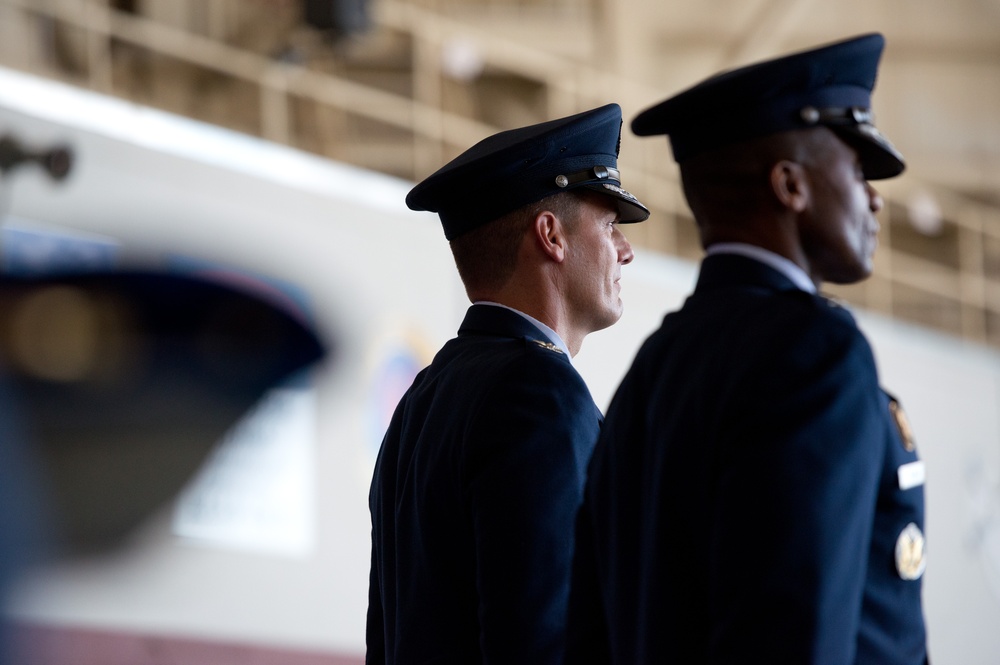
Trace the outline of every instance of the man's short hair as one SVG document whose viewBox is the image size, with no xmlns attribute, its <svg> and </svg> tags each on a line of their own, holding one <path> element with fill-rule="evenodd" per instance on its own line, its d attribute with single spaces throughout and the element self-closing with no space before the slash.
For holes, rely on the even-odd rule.
<svg viewBox="0 0 1000 665">
<path fill-rule="evenodd" d="M 519 249 L 524 236 L 532 226 L 538 214 L 546 210 L 553 212 L 571 232 L 575 229 L 583 196 L 574 190 L 555 194 L 506 214 L 451 241 L 450 246 L 461 278 L 468 291 L 493 292 L 503 287 L 516 270 Z"/>
<path fill-rule="evenodd" d="M 682 188 L 687 202 L 699 224 L 707 217 L 728 217 L 735 211 L 770 205 L 772 199 L 769 181 L 771 168 L 783 159 L 809 166 L 822 166 L 828 157 L 827 139 L 840 139 L 837 134 L 822 126 L 810 129 L 789 130 L 728 145 L 702 153 L 680 162 L 679 169 Z"/>
</svg>

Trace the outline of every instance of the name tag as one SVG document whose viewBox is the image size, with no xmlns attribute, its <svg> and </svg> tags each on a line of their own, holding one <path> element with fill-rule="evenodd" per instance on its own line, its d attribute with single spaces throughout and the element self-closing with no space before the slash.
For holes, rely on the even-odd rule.
<svg viewBox="0 0 1000 665">
<path fill-rule="evenodd" d="M 926 472 L 924 462 L 918 460 L 901 466 L 897 469 L 899 486 L 900 490 L 905 490 L 922 485 L 924 484 Z"/>
</svg>

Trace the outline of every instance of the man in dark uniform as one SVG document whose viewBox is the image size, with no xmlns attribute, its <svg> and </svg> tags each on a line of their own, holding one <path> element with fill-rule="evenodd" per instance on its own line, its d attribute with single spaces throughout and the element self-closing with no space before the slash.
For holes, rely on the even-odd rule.
<svg viewBox="0 0 1000 665">
<path fill-rule="evenodd" d="M 898 402 L 881 390 L 871 349 L 849 312 L 815 293 L 821 282 L 854 283 L 870 275 L 882 200 L 867 180 L 897 176 L 905 167 L 899 154 L 871 123 L 870 98 L 884 41 L 880 35 L 867 35 L 717 75 L 638 115 L 631 126 L 638 135 L 668 134 L 706 254 L 693 295 L 643 345 L 611 404 L 592 460 L 580 518 L 569 615 L 567 663 L 735 663 L 914 664 L 926 662 L 926 637 L 921 605 L 924 536 L 923 469 Z"/>
<path fill-rule="evenodd" d="M 646 220 L 649 211 L 621 186 L 617 163 L 621 126 L 621 108 L 612 104 L 582 114 L 498 134 L 483 140 L 416 186 L 406 198 L 410 209 L 438 212 L 472 305 L 458 331 L 414 381 L 396 409 L 379 454 L 371 487 L 372 559 L 367 630 L 367 663 L 380 663 L 562 663 L 575 516 L 581 500 L 586 467 L 600 428 L 601 414 L 570 360 L 588 333 L 614 324 L 621 315 L 620 268 L 632 260 L 632 250 L 617 224 Z"/>
</svg>

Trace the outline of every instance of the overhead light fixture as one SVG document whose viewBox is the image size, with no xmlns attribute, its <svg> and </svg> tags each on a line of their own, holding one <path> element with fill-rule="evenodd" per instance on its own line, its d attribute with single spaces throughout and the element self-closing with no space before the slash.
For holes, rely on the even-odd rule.
<svg viewBox="0 0 1000 665">
<path fill-rule="evenodd" d="M 443 43 L 441 53 L 442 69 L 445 74 L 453 79 L 464 82 L 469 82 L 479 77 L 485 69 L 484 59 L 478 46 L 473 41 L 463 38 L 451 38 Z"/>
<path fill-rule="evenodd" d="M 929 237 L 936 237 L 942 234 L 944 227 L 944 220 L 942 211 L 935 197 L 928 191 L 920 188 L 909 195 L 906 202 L 907 217 L 909 224 L 920 234 Z"/>
</svg>

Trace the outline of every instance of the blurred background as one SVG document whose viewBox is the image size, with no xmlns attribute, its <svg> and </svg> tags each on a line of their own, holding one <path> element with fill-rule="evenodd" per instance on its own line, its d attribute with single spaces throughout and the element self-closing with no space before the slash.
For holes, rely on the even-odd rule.
<svg viewBox="0 0 1000 665">
<path fill-rule="evenodd" d="M 274 391 L 228 436 L 171 507 L 154 515 L 122 548 L 35 566 L 17 579 L 6 610 L 21 663 L 361 663 L 369 552 L 367 486 L 382 430 L 399 394 L 458 324 L 467 304 L 436 216 L 409 212 L 402 202 L 409 187 L 485 135 L 616 101 L 625 118 L 721 69 L 873 30 L 888 38 L 874 100 L 877 124 L 908 159 L 903 177 L 875 184 L 886 199 L 874 276 L 862 284 L 828 289 L 857 313 L 876 350 L 885 385 L 907 406 L 928 471 L 928 563 L 925 596 L 933 661 L 994 664 L 1000 655 L 1000 276 L 1000 0 L 276 0 L 0 0 L 0 242 L 4 271 L 30 274 L 55 264 L 91 269 L 143 265 L 187 276 L 209 274 L 267 291 L 300 312 L 342 351 L 302 380 Z M 603 409 L 640 342 L 690 289 L 701 249 L 664 139 L 639 139 L 625 130 L 620 161 L 625 186 L 653 209 L 650 222 L 625 228 L 638 256 L 623 274 L 626 314 L 618 326 L 589 337 L 576 362 Z"/>
</svg>

